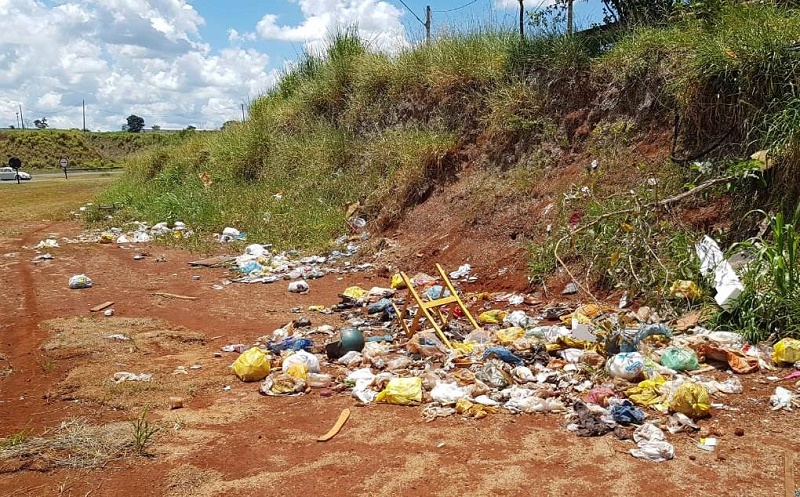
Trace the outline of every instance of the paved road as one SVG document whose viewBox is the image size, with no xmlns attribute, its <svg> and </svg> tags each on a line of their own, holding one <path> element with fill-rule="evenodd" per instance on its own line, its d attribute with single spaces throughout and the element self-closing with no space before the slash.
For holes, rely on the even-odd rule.
<svg viewBox="0 0 800 497">
<path fill-rule="evenodd" d="M 120 169 L 109 171 L 68 171 L 69 178 L 74 178 L 89 179 L 93 177 L 99 177 L 116 176 L 122 174 L 123 170 Z M 31 173 L 32 179 L 31 181 L 22 181 L 22 184 L 31 183 L 35 182 L 36 183 L 56 181 L 60 180 L 65 182 L 63 172 L 58 172 L 36 173 Z M 0 181 L 0 185 L 17 185 L 16 181 L 11 180 L 9 181 Z"/>
</svg>

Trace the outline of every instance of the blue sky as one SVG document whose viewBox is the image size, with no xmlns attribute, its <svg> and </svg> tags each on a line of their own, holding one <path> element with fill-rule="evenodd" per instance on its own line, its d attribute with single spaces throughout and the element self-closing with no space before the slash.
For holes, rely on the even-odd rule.
<svg viewBox="0 0 800 497">
<path fill-rule="evenodd" d="M 87 128 L 95 130 L 118 130 L 130 113 L 144 117 L 146 126 L 216 128 L 229 119 L 241 119 L 241 106 L 274 85 L 283 70 L 305 50 L 320 50 L 329 34 L 344 25 L 357 23 L 360 35 L 371 42 L 374 48 L 391 52 L 423 40 L 425 27 L 397 0 L 0 0 L 0 83 L 0 128 L 19 124 L 18 110 L 21 105 L 28 126 L 45 116 L 53 128 L 81 127 L 81 102 L 86 100 Z M 405 0 L 408 7 L 424 20 L 425 6 L 430 3 L 433 13 L 433 36 L 489 25 L 515 27 L 517 19 L 518 0 L 479 0 L 455 11 L 472 0 Z M 575 3 L 577 26 L 586 26 L 601 19 L 600 0 L 580 0 Z M 544 0 L 525 0 L 526 9 L 536 8 Z"/>
</svg>

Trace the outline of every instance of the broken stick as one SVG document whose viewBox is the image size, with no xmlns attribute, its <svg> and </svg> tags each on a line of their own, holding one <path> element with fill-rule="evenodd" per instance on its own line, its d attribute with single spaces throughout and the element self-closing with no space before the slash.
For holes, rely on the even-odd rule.
<svg viewBox="0 0 800 497">
<path fill-rule="evenodd" d="M 163 292 L 156 292 L 152 295 L 170 298 L 185 300 L 197 300 L 198 298 L 199 297 L 181 295 Z"/>
<path fill-rule="evenodd" d="M 107 308 L 115 304 L 114 303 L 113 301 L 108 301 L 101 304 L 95 306 L 90 309 L 90 312 L 97 312 Z"/>
<path fill-rule="evenodd" d="M 335 436 L 341 429 L 349 417 L 350 415 L 350 410 L 346 408 L 342 411 L 335 424 L 331 430 L 324 435 L 318 438 L 317 441 L 323 442 L 329 440 Z"/>
</svg>

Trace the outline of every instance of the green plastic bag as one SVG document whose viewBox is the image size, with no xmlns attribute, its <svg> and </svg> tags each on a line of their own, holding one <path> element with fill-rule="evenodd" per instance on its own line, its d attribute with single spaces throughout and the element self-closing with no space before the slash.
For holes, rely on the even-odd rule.
<svg viewBox="0 0 800 497">
<path fill-rule="evenodd" d="M 669 347 L 663 353 L 661 357 L 661 364 L 666 367 L 677 371 L 694 370 L 699 368 L 697 355 L 693 350 L 685 348 Z"/>
</svg>

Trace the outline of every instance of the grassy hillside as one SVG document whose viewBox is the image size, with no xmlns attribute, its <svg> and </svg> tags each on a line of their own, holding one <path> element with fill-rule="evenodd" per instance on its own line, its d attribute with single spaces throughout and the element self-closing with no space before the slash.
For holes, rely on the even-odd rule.
<svg viewBox="0 0 800 497">
<path fill-rule="evenodd" d="M 105 194 L 102 200 L 125 203 L 128 215 L 156 221 L 181 219 L 195 227 L 216 230 L 230 224 L 280 248 L 319 248 L 344 230 L 346 207 L 356 202 L 375 231 L 401 224 L 406 211 L 460 178 L 469 177 L 468 206 L 441 223 L 491 224 L 523 211 L 538 216 L 531 228 L 531 276 L 544 282 L 560 264 L 573 268 L 591 288 L 618 289 L 663 301 L 675 279 L 698 277 L 692 244 L 707 226 L 677 212 L 687 201 L 658 203 L 711 180 L 714 185 L 688 197 L 689 207 L 715 212 L 719 236 L 728 241 L 746 236 L 761 219 L 732 222 L 753 207 L 792 211 L 797 194 L 798 138 L 798 58 L 795 44 L 800 40 L 800 16 L 796 10 L 760 5 L 733 5 L 703 16 L 687 15 L 665 27 L 570 37 L 554 36 L 521 39 L 513 33 L 482 31 L 451 36 L 392 55 L 376 53 L 350 32 L 336 35 L 325 53 L 307 56 L 270 91 L 252 104 L 248 121 L 212 136 L 199 136 L 182 144 L 150 150 L 129 161 L 125 177 Z M 762 333 L 776 326 L 800 330 L 800 320 L 779 311 L 774 317 L 760 315 L 749 324 L 732 314 L 719 317 L 721 324 Z M 749 155 L 769 148 L 775 167 L 763 175 Z M 589 165 L 594 158 L 601 165 L 595 172 Z M 684 301 L 671 304 L 682 308 L 695 304 Z"/>
<path fill-rule="evenodd" d="M 15 156 L 21 159 L 26 170 L 57 168 L 60 157 L 68 157 L 71 167 L 92 169 L 112 167 L 121 165 L 124 158 L 132 154 L 148 149 L 183 142 L 186 135 L 175 134 L 110 132 L 90 132 L 84 133 L 78 130 L 8 130 L 0 132 L 0 160 L 4 166 L 10 157 Z"/>
</svg>

